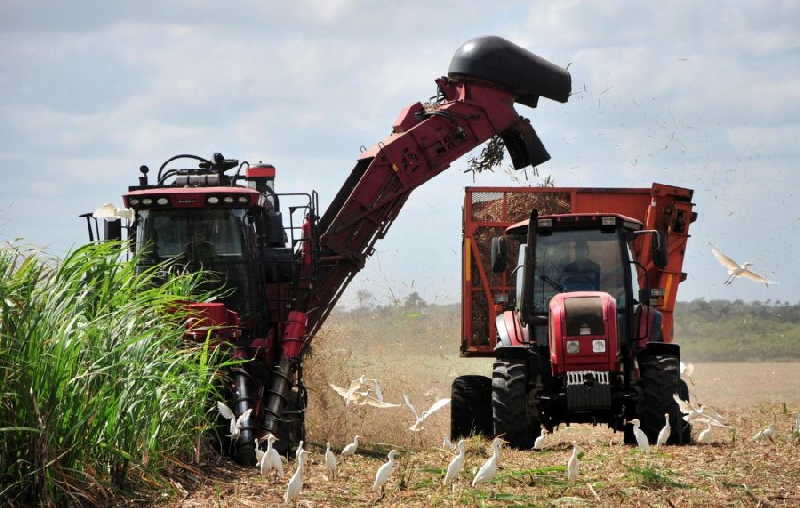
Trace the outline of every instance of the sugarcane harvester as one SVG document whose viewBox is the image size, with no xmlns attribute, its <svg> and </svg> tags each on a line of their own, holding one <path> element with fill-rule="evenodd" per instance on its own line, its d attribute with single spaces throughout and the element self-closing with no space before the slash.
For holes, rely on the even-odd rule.
<svg viewBox="0 0 800 508">
<path fill-rule="evenodd" d="M 386 138 L 362 152 L 351 172 L 325 212 L 318 217 L 317 193 L 283 195 L 274 189 L 275 168 L 264 164 L 250 166 L 217 154 L 210 159 L 189 155 L 172 157 L 161 166 L 155 184 L 148 183 L 147 169 L 124 197 L 124 204 L 136 213 L 129 232 L 136 240 L 132 248 L 150 249 L 143 262 L 181 256 L 187 264 L 220 273 L 228 293 L 220 302 L 190 304 L 200 317 L 187 331 L 202 337 L 210 328 L 233 344 L 233 357 L 246 360 L 232 372 L 228 396 L 236 416 L 253 409 L 229 451 L 239 463 L 254 464 L 256 439 L 273 432 L 287 448 L 302 439 L 305 397 L 302 381 L 302 359 L 313 338 L 354 276 L 362 269 L 377 240 L 384 237 L 412 191 L 449 167 L 451 163 L 494 136 L 501 136 L 516 169 L 541 164 L 550 158 L 530 122 L 515 111 L 514 102 L 535 107 L 540 96 L 566 103 L 571 90 L 571 78 L 567 71 L 500 37 L 482 37 L 463 43 L 451 60 L 447 76 L 436 79 L 436 96 L 426 103 L 417 102 L 403 109 Z M 170 165 L 187 158 L 197 161 L 199 167 L 170 169 Z M 287 208 L 282 203 L 300 198 L 303 204 Z M 296 223 L 293 216 L 304 215 Z M 239 168 L 233 176 L 227 172 Z"/>
</svg>

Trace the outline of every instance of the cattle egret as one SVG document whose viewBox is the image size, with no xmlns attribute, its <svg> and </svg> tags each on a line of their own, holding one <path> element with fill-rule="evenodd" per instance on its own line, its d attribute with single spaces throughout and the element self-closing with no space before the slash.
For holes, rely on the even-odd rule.
<svg viewBox="0 0 800 508">
<path fill-rule="evenodd" d="M 793 432 L 797 434 L 800 434 L 800 413 L 795 414 L 795 423 L 794 427 Z"/>
<path fill-rule="evenodd" d="M 412 413 L 415 419 L 415 421 L 413 425 L 409 427 L 409 430 L 416 432 L 423 430 L 422 423 L 434 413 L 440 410 L 450 402 L 451 398 L 443 398 L 433 403 L 430 408 L 424 411 L 421 415 L 417 413 L 416 409 L 411 403 L 407 395 L 403 393 L 403 398 L 406 405 Z"/>
<path fill-rule="evenodd" d="M 774 427 L 771 423 L 768 427 L 755 434 L 752 438 L 752 441 L 760 441 L 765 438 L 769 439 L 773 443 L 776 432 Z"/>
<path fill-rule="evenodd" d="M 500 451 L 503 441 L 499 438 L 495 438 L 492 443 L 493 451 L 492 455 L 481 467 L 476 474 L 471 484 L 473 488 L 478 484 L 491 481 L 496 476 L 497 464 L 499 457 Z"/>
<path fill-rule="evenodd" d="M 711 422 L 707 420 L 706 425 L 706 429 L 705 429 L 699 433 L 697 440 L 699 442 L 704 442 L 711 430 L 712 426 Z"/>
<path fill-rule="evenodd" d="M 381 466 L 376 472 L 375 479 L 372 489 L 375 490 L 380 490 L 381 494 L 380 498 L 383 498 L 384 494 L 384 486 L 389 479 L 394 469 L 395 465 L 394 457 L 396 456 L 397 452 L 396 450 L 391 450 L 387 456 L 388 461 Z"/>
<path fill-rule="evenodd" d="M 360 436 L 355 434 L 353 442 L 346 445 L 343 449 L 340 455 L 344 457 L 345 456 L 350 456 L 355 454 L 358 448 L 358 441 Z"/>
<path fill-rule="evenodd" d="M 703 423 L 710 421 L 712 425 L 720 427 L 729 428 L 725 422 L 725 418 L 711 408 L 698 404 L 695 405 L 681 399 L 678 394 L 673 394 L 673 398 L 678 405 L 680 412 L 684 414 L 683 420 L 690 423 Z"/>
<path fill-rule="evenodd" d="M 257 460 L 258 458 L 257 466 L 260 470 L 261 475 L 264 476 L 271 470 L 275 472 L 278 476 L 283 476 L 283 464 L 279 453 L 273 447 L 273 443 L 278 439 L 271 433 L 266 436 L 267 444 L 268 442 L 266 451 L 256 450 Z"/>
<path fill-rule="evenodd" d="M 628 422 L 633 426 L 633 432 L 638 446 L 640 450 L 645 452 L 649 452 L 650 446 L 647 436 L 640 428 L 640 419 L 633 419 Z"/>
<path fill-rule="evenodd" d="M 107 203 L 94 211 L 92 215 L 94 218 L 115 219 L 125 219 L 131 221 L 133 220 L 134 215 L 132 210 L 123 208 L 116 208 L 111 203 Z"/>
<path fill-rule="evenodd" d="M 348 389 L 331 384 L 328 385 L 344 398 L 346 407 L 352 404 L 359 405 L 370 405 L 380 408 L 384 408 L 399 407 L 401 404 L 391 403 L 384 401 L 382 388 L 376 379 L 368 379 L 363 375 L 357 379 L 352 381 Z"/>
<path fill-rule="evenodd" d="M 578 454 L 579 450 L 575 441 L 573 441 L 573 449 L 572 454 L 569 459 L 567 465 L 567 474 L 569 482 L 574 482 L 577 478 L 579 471 L 579 465 Z"/>
<path fill-rule="evenodd" d="M 543 429 L 540 434 L 535 440 L 533 449 L 538 450 L 542 450 L 544 447 L 544 440 L 547 432 Z"/>
<path fill-rule="evenodd" d="M 217 401 L 217 405 L 218 411 L 223 418 L 230 420 L 230 425 L 229 430 L 232 437 L 236 432 L 236 419 L 235 415 L 231 409 L 227 405 L 220 401 Z"/>
<path fill-rule="evenodd" d="M 665 425 L 660 431 L 658 435 L 656 440 L 655 447 L 657 448 L 665 444 L 669 438 L 671 431 L 671 426 L 669 420 L 669 413 L 664 413 L 665 421 Z"/>
<path fill-rule="evenodd" d="M 465 440 L 460 440 L 457 445 L 458 452 L 448 465 L 446 476 L 444 478 L 443 482 L 445 485 L 455 480 L 463 469 L 465 460 Z"/>
<path fill-rule="evenodd" d="M 284 500 L 286 504 L 292 503 L 294 505 L 303 485 L 305 465 L 305 457 L 308 453 L 302 449 L 298 457 L 297 465 L 295 471 L 288 483 L 286 492 L 284 496 Z"/>
<path fill-rule="evenodd" d="M 329 441 L 327 447 L 325 454 L 325 463 L 328 473 L 328 479 L 331 480 L 335 478 L 337 466 L 337 460 L 335 454 L 331 450 Z"/>
<path fill-rule="evenodd" d="M 449 437 L 450 436 L 445 435 L 443 438 L 442 443 L 442 447 L 447 449 L 451 449 L 451 451 L 454 447 L 454 446 Z"/>
<path fill-rule="evenodd" d="M 295 458 L 299 460 L 300 453 L 306 451 L 303 449 L 304 443 L 304 442 L 305 441 L 301 440 L 298 445 L 295 451 Z"/>
<path fill-rule="evenodd" d="M 694 363 L 689 363 L 687 364 L 681 361 L 679 362 L 680 372 L 681 377 L 691 378 L 695 369 Z"/>
<path fill-rule="evenodd" d="M 730 285 L 738 277 L 743 277 L 757 282 L 764 283 L 767 287 L 771 284 L 777 284 L 777 282 L 769 280 L 762 276 L 750 270 L 752 263 L 746 262 L 740 265 L 732 259 L 724 254 L 713 246 L 711 250 L 715 258 L 727 269 L 728 277 L 724 283 L 726 285 Z"/>
</svg>

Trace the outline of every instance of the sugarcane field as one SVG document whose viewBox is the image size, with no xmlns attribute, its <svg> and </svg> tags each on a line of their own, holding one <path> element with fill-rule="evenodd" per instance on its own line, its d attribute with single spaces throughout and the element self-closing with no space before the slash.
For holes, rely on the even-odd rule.
<svg viewBox="0 0 800 508">
<path fill-rule="evenodd" d="M 717 4 L 634 2 L 366 2 L 362 0 L 101 3 L 42 1 L 5 4 L 1 18 L 0 153 L 6 168 L 0 208 L 0 507 L 79 507 L 594 506 L 601 507 L 800 506 L 800 300 L 797 296 L 800 207 L 794 197 L 800 133 L 797 4 L 751 1 Z"/>
</svg>

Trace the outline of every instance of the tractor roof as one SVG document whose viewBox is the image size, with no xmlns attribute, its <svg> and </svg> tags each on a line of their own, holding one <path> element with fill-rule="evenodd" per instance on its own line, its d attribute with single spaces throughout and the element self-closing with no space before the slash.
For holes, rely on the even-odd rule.
<svg viewBox="0 0 800 508">
<path fill-rule="evenodd" d="M 560 214 L 540 215 L 537 219 L 552 219 L 554 224 L 569 225 L 580 225 L 600 227 L 600 222 L 602 217 L 615 217 L 632 230 L 638 230 L 643 227 L 642 223 L 638 220 L 621 214 L 604 212 L 597 212 L 593 213 L 580 213 Z M 513 224 L 506 229 L 506 234 L 522 234 L 527 231 L 529 223 L 529 219 Z"/>
</svg>

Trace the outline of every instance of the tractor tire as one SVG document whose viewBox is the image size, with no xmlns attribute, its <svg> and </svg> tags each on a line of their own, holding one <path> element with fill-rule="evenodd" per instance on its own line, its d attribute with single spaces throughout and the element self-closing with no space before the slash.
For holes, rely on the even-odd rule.
<svg viewBox="0 0 800 508">
<path fill-rule="evenodd" d="M 492 380 L 492 402 L 494 434 L 503 438 L 514 449 L 532 449 L 536 438 L 540 435 L 541 427 L 535 410 L 529 402 L 528 379 L 528 369 L 526 363 L 515 360 L 495 361 Z"/>
<path fill-rule="evenodd" d="M 491 436 L 493 431 L 491 403 L 492 381 L 488 377 L 476 375 L 459 376 L 453 381 L 451 391 L 451 440 L 455 441 L 473 435 Z"/>
<path fill-rule="evenodd" d="M 304 393 L 297 387 L 292 387 L 287 394 L 287 403 L 279 423 L 278 431 L 276 436 L 278 439 L 273 446 L 279 454 L 286 456 L 293 456 L 300 442 L 306 439 L 305 416 L 306 398 Z"/>
<path fill-rule="evenodd" d="M 673 397 L 676 393 L 684 400 L 688 400 L 688 388 L 686 384 L 679 376 L 679 360 L 678 356 L 659 354 L 641 355 L 638 360 L 640 372 L 640 397 L 636 410 L 641 426 L 651 444 L 656 442 L 658 434 L 665 424 L 665 413 L 669 415 L 671 431 L 667 444 L 691 444 L 691 425 L 682 419 L 683 415 Z M 628 437 L 629 430 L 626 426 L 626 436 L 625 443 L 629 442 Z"/>
</svg>

